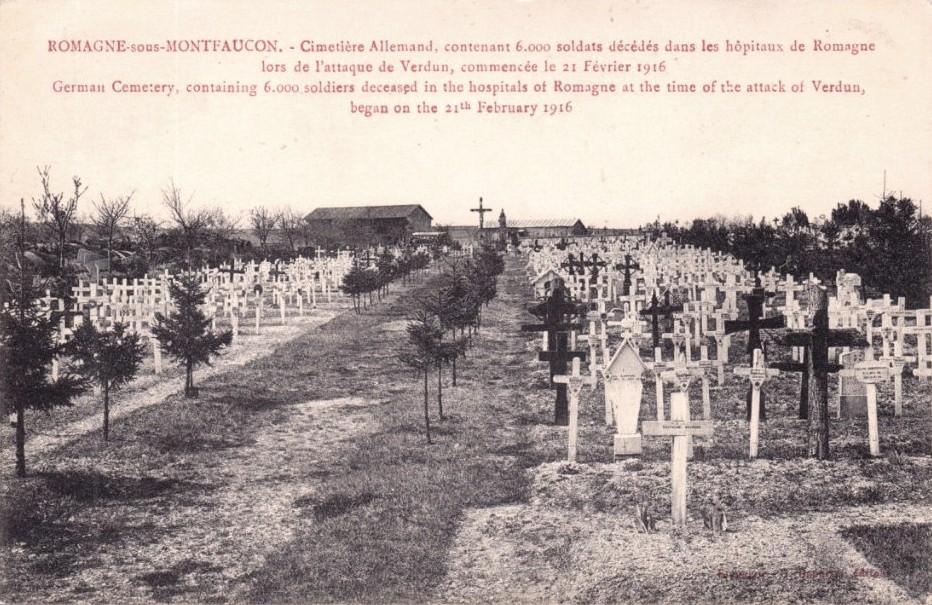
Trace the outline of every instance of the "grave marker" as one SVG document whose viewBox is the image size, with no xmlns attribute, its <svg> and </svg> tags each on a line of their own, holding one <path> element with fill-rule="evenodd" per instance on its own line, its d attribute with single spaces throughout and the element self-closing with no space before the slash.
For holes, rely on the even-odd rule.
<svg viewBox="0 0 932 605">
<path fill-rule="evenodd" d="M 883 361 L 865 361 L 855 364 L 855 377 L 860 381 L 866 384 L 867 398 L 867 409 L 870 455 L 875 457 L 880 455 L 877 404 L 876 383 L 884 381 L 890 377 L 891 369 L 888 363 Z"/>
<path fill-rule="evenodd" d="M 572 361 L 572 373 L 568 375 L 554 375 L 554 382 L 565 385 L 569 393 L 568 446 L 568 461 L 575 464 L 577 458 L 578 427 L 579 396 L 583 386 L 587 384 L 591 386 L 595 383 L 591 378 L 583 378 L 580 374 L 580 359 L 576 356 Z"/>
<path fill-rule="evenodd" d="M 582 325 L 578 323 L 569 323 L 568 318 L 586 313 L 575 304 L 566 299 L 566 290 L 561 279 L 555 286 L 550 297 L 532 308 L 528 311 L 544 321 L 540 324 L 526 324 L 521 326 L 521 332 L 546 332 L 548 345 L 547 350 L 539 353 L 538 360 L 550 362 L 551 384 L 555 375 L 565 374 L 568 360 L 576 357 L 585 358 L 586 352 L 568 350 L 567 332 L 571 330 L 582 330 Z M 555 423 L 559 425 L 568 425 L 569 417 L 568 402 L 566 394 L 566 385 L 557 383 L 556 386 Z"/>
<path fill-rule="evenodd" d="M 671 421 L 642 421 L 642 432 L 644 436 L 673 436 L 673 442 L 671 456 L 671 508 L 672 522 L 674 526 L 685 527 L 687 518 L 686 513 L 687 485 L 687 453 L 691 436 L 711 436 L 713 432 L 713 422 L 708 420 L 698 421 L 691 421 L 687 419 L 671 418 Z"/>
<path fill-rule="evenodd" d="M 632 284 L 631 279 L 631 275 L 632 271 L 641 271 L 641 267 L 636 262 L 632 263 L 630 254 L 625 254 L 624 258 L 625 262 L 614 265 L 615 270 L 623 271 L 622 296 L 630 296 L 630 289 Z"/>
<path fill-rule="evenodd" d="M 779 374 L 779 370 L 766 368 L 763 363 L 763 355 L 761 349 L 755 349 L 752 366 L 735 368 L 735 374 L 748 377 L 750 381 L 752 390 L 752 403 L 750 423 L 750 440 L 749 456 L 751 460 L 756 459 L 758 452 L 761 388 L 766 380 Z"/>
<path fill-rule="evenodd" d="M 640 411 L 643 386 L 640 375 L 647 369 L 640 357 L 639 349 L 626 337 L 618 348 L 604 370 L 606 403 L 613 411 L 616 427 L 616 434 L 614 438 L 614 454 L 616 458 L 631 455 L 638 455 L 642 452 L 641 435 L 636 431 Z"/>
<path fill-rule="evenodd" d="M 764 318 L 763 305 L 765 300 L 773 295 L 760 286 L 753 288 L 751 293 L 741 296 L 746 301 L 748 320 L 724 320 L 724 334 L 729 335 L 737 332 L 748 331 L 748 341 L 746 349 L 749 359 L 753 359 L 753 350 L 762 348 L 760 329 L 775 329 L 786 327 L 786 316 L 780 315 Z M 760 420 L 766 420 L 766 410 L 765 399 L 760 400 Z M 747 416 L 750 420 L 751 410 L 751 399 L 752 395 L 749 389 L 747 401 Z"/>
</svg>

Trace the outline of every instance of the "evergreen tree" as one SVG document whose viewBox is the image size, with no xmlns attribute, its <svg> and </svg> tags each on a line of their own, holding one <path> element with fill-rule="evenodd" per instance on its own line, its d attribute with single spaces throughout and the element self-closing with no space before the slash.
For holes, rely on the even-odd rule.
<svg viewBox="0 0 932 605">
<path fill-rule="evenodd" d="M 232 341 L 232 331 L 214 333 L 209 330 L 211 322 L 200 308 L 206 300 L 206 291 L 202 290 L 198 276 L 193 273 L 185 273 L 180 275 L 169 285 L 170 295 L 176 309 L 167 317 L 160 313 L 155 314 L 156 323 L 152 328 L 153 334 L 159 341 L 165 353 L 183 364 L 186 371 L 185 396 L 192 398 L 197 397 L 197 391 L 193 384 L 193 372 L 195 367 L 202 364 L 210 364 L 210 359 L 217 354 L 222 347 L 230 345 Z"/>
<path fill-rule="evenodd" d="M 99 385 L 102 391 L 104 407 L 103 416 L 103 439 L 108 441 L 109 433 L 109 407 L 110 391 L 127 383 L 135 377 L 143 357 L 144 347 L 138 334 L 134 332 L 127 332 L 125 324 L 117 323 L 110 331 L 100 331 L 91 321 L 84 321 L 75 332 L 72 339 L 66 346 L 66 352 L 72 357 L 75 371 L 84 377 L 87 381 Z"/>
<path fill-rule="evenodd" d="M 424 308 L 420 307 L 414 311 L 406 328 L 409 347 L 399 353 L 398 357 L 400 361 L 422 374 L 423 380 L 423 407 L 427 441 L 431 443 L 429 408 L 429 392 L 428 383 L 429 373 L 436 365 L 438 346 L 441 341 L 442 329 L 438 324 L 434 315 Z"/>
<path fill-rule="evenodd" d="M 86 388 L 84 382 L 72 373 L 62 373 L 57 381 L 50 381 L 50 370 L 53 359 L 61 353 L 61 346 L 56 343 L 57 316 L 40 312 L 36 301 L 42 294 L 42 288 L 29 261 L 25 257 L 25 212 L 21 201 L 21 214 L 16 237 L 16 246 L 8 258 L 0 259 L 7 266 L 5 272 L 8 276 L 5 283 L 7 308 L 0 310 L 0 366 L 3 370 L 0 386 L 0 397 L 16 415 L 16 437 L 15 442 L 16 472 L 19 477 L 26 476 L 25 441 L 25 409 L 35 409 L 48 412 L 55 407 L 71 405 L 71 400 Z"/>
</svg>

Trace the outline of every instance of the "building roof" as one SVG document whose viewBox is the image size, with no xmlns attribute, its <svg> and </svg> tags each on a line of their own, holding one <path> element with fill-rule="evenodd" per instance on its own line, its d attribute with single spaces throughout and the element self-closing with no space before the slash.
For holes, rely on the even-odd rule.
<svg viewBox="0 0 932 605">
<path fill-rule="evenodd" d="M 307 220 L 354 220 L 407 218 L 419 209 L 432 219 L 431 215 L 418 204 L 403 204 L 401 205 L 359 206 L 347 207 L 336 207 L 316 208 L 307 216 Z"/>
<path fill-rule="evenodd" d="M 514 228 L 538 228 L 571 227 L 575 226 L 581 220 L 574 218 L 565 218 L 563 219 L 543 219 L 517 220 L 507 219 L 507 227 Z"/>
</svg>

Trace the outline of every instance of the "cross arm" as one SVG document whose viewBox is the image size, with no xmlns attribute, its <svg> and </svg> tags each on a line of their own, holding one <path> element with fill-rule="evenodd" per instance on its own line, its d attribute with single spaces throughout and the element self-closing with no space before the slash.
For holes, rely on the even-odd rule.
<svg viewBox="0 0 932 605">
<path fill-rule="evenodd" d="M 539 361 L 569 360 L 573 358 L 578 358 L 583 361 L 587 359 L 588 354 L 584 351 L 543 351 L 539 353 Z"/>
</svg>

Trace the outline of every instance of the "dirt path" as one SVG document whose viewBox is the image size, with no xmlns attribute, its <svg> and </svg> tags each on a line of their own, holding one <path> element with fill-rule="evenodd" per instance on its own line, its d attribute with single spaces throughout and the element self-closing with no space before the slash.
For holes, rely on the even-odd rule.
<svg viewBox="0 0 932 605">
<path fill-rule="evenodd" d="M 120 595 L 120 601 L 149 602 L 168 599 L 198 586 L 198 601 L 240 600 L 250 587 L 249 573 L 264 564 L 265 556 L 290 539 L 303 523 L 313 523 L 312 509 L 299 507 L 301 501 L 313 499 L 316 486 L 326 476 L 332 445 L 371 429 L 370 404 L 362 399 L 345 399 L 312 401 L 287 407 L 285 418 L 265 430 L 252 445 L 229 450 L 214 459 L 216 466 L 211 470 L 224 487 L 175 503 L 159 518 L 152 518 L 156 511 L 133 502 L 116 503 L 106 512 L 128 526 L 153 525 L 151 536 L 121 543 L 117 548 L 103 548 L 96 563 L 60 580 L 52 594 L 34 596 L 40 600 L 78 593 L 85 587 L 93 587 L 96 595 Z M 77 524 L 95 522 L 100 511 L 87 508 L 87 520 L 78 516 L 70 521 Z M 310 463 L 318 468 L 316 478 L 301 471 Z M 298 457 L 302 464 L 293 464 Z"/>
<path fill-rule="evenodd" d="M 249 334 L 247 330 L 209 366 L 205 366 L 195 371 L 195 384 L 215 375 L 268 355 L 279 345 L 310 329 L 325 323 L 347 309 L 348 305 L 326 309 L 316 309 L 308 315 L 289 317 L 286 324 L 262 325 L 259 335 Z M 31 430 L 30 415 L 27 415 L 27 456 L 40 456 L 101 427 L 102 404 L 97 396 L 88 394 L 82 397 L 75 405 L 81 409 L 74 411 L 84 417 L 39 431 Z M 170 395 L 183 389 L 184 377 L 178 371 L 174 377 L 142 376 L 126 389 L 113 392 L 111 398 L 111 423 L 138 410 L 159 403 Z M 12 468 L 14 462 L 12 452 L 6 451 L 12 443 L 5 441 L 2 454 L 3 464 Z M 167 358 L 163 363 L 168 364 Z"/>
</svg>

